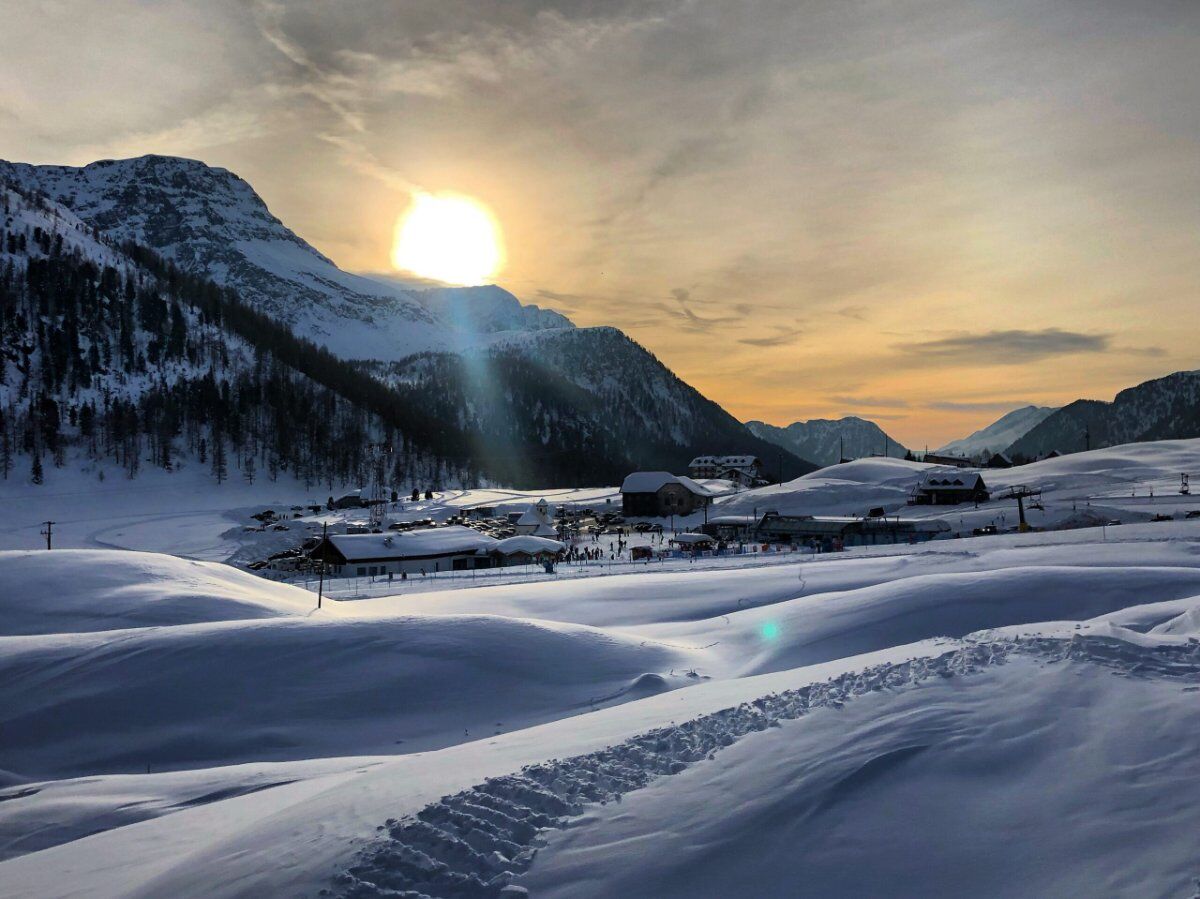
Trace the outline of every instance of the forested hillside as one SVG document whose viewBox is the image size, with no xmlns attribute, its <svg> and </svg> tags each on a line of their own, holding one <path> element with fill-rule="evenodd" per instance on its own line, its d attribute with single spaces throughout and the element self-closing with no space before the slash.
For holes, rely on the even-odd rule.
<svg viewBox="0 0 1200 899">
<path fill-rule="evenodd" d="M 460 435 L 408 404 L 378 382 L 241 302 L 233 292 L 179 271 L 145 248 L 109 246 L 92 230 L 42 198 L 6 187 L 0 241 L 0 332 L 3 355 L 0 380 L 0 471 L 42 482 L 48 465 L 63 466 L 72 453 L 86 461 L 114 463 L 133 477 L 144 464 L 170 469 L 184 460 L 210 467 L 214 479 L 271 477 L 288 470 L 307 484 L 365 484 L 372 443 L 393 445 L 391 479 L 395 484 L 473 481 L 479 474 L 470 464 Z"/>
<path fill-rule="evenodd" d="M 658 360 L 616 328 L 550 330 L 511 345 L 496 344 L 487 349 L 463 354 L 431 353 L 414 356 L 400 362 L 366 366 L 413 403 L 423 403 L 436 419 L 454 422 L 470 439 L 501 482 L 514 485 L 537 484 L 537 474 L 563 485 L 618 483 L 631 471 L 641 469 L 686 472 L 689 461 L 709 447 L 762 457 L 768 475 L 790 479 L 816 469 L 815 465 L 749 432 L 741 423 L 673 375 Z"/>
<path fill-rule="evenodd" d="M 1181 371 L 1128 388 L 1118 393 L 1112 402 L 1078 400 L 1063 407 L 1047 417 L 1009 447 L 1009 453 L 1020 457 L 1034 459 L 1056 450 L 1061 453 L 1112 446 L 1125 443 L 1200 436 L 1200 371 Z"/>
</svg>

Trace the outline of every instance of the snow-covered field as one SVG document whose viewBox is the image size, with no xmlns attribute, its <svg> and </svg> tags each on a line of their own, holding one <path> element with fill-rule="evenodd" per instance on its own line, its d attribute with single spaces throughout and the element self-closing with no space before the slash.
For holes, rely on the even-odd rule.
<svg viewBox="0 0 1200 899">
<path fill-rule="evenodd" d="M 175 552 L 213 540 L 208 529 L 154 528 L 176 514 L 214 515 L 218 535 L 237 523 L 219 505 L 144 509 L 114 493 L 113 523 L 62 500 L 63 532 L 89 548 L 0 551 L 0 896 L 326 895 L 533 896 L 1193 896 L 1200 870 L 1200 519 L 938 541 L 812 557 L 763 556 L 625 569 L 610 576 L 470 586 L 469 582 L 315 607 L 313 593 L 195 558 L 97 548 L 102 533 L 150 534 Z M 1168 490 L 1200 459 L 1200 440 L 1104 450 L 988 475 L 989 482 L 1042 484 L 1048 518 L 1097 504 L 1133 523 L 1140 508 L 1188 507 Z M 885 494 L 912 464 L 871 459 L 773 489 L 774 499 L 846 513 Z M 414 515 L 473 501 L 459 493 L 437 498 Z"/>
</svg>

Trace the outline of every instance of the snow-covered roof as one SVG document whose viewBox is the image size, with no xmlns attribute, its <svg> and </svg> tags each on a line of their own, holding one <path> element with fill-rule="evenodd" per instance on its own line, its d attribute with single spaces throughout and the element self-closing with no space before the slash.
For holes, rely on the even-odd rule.
<svg viewBox="0 0 1200 899">
<path fill-rule="evenodd" d="M 473 529 L 461 526 L 438 527 L 399 533 L 330 535 L 329 540 L 338 551 L 349 561 L 373 559 L 393 559 L 414 558 L 483 551 L 494 548 L 498 541 Z"/>
<path fill-rule="evenodd" d="M 541 513 L 535 505 L 531 505 L 525 512 L 520 515 L 515 524 L 520 525 L 529 525 L 548 524 L 549 520 L 548 516 Z"/>
<path fill-rule="evenodd" d="M 956 471 L 954 472 L 932 472 L 925 475 L 920 484 L 920 488 L 925 489 L 952 490 L 973 490 L 983 486 L 981 474 Z"/>
<path fill-rule="evenodd" d="M 700 496 L 712 496 L 711 492 L 687 476 L 677 476 L 665 471 L 652 471 L 650 472 L 634 472 L 627 476 L 622 483 L 621 493 L 656 493 L 665 485 L 674 483 L 682 485 L 691 492 Z"/>
<path fill-rule="evenodd" d="M 711 536 L 699 533 L 682 533 L 671 538 L 671 542 L 683 545 L 691 545 L 716 542 Z"/>
<path fill-rule="evenodd" d="M 707 455 L 694 458 L 689 464 L 689 468 L 701 467 L 742 468 L 751 467 L 759 462 L 758 458 L 752 455 L 727 455 L 721 456 Z"/>
<path fill-rule="evenodd" d="M 561 542 L 532 535 L 517 535 L 498 541 L 491 551 L 506 555 L 521 553 L 535 554 L 544 552 L 559 553 L 565 548 Z"/>
</svg>

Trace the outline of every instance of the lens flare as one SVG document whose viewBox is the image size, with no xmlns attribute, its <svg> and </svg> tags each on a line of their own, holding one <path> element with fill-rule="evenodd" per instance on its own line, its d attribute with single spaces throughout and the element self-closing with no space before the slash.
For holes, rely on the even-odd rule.
<svg viewBox="0 0 1200 899">
<path fill-rule="evenodd" d="M 761 625 L 760 632 L 764 640 L 772 641 L 778 638 L 780 631 L 779 625 L 774 622 L 766 622 Z"/>
<path fill-rule="evenodd" d="M 473 285 L 485 283 L 495 275 L 504 263 L 504 249 L 499 227 L 494 217 L 486 207 L 472 198 L 457 195 L 416 193 L 410 207 L 397 221 L 391 258 L 393 267 L 422 277 L 455 285 Z"/>
</svg>

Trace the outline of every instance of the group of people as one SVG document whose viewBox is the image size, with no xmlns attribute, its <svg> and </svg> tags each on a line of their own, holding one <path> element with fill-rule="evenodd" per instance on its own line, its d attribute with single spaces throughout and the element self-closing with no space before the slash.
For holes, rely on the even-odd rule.
<svg viewBox="0 0 1200 899">
<path fill-rule="evenodd" d="M 570 562 L 587 561 L 599 561 L 604 560 L 605 556 L 603 548 L 598 546 L 594 547 L 588 547 L 572 546 L 566 555 L 566 561 Z M 615 559 L 615 557 L 610 551 L 609 559 Z"/>
</svg>

